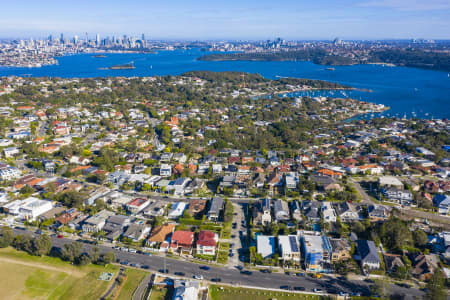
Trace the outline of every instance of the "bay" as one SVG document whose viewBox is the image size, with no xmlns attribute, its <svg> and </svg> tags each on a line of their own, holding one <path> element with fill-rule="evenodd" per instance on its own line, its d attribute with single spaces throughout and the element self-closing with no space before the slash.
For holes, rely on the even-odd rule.
<svg viewBox="0 0 450 300">
<path fill-rule="evenodd" d="M 334 66 L 335 71 L 327 70 L 325 66 L 317 65 L 310 62 L 265 62 L 243 61 L 200 61 L 196 59 L 206 53 L 196 49 L 189 50 L 161 51 L 149 54 L 134 53 L 120 54 L 105 54 L 106 58 L 97 58 L 92 54 L 83 54 L 66 56 L 57 58 L 59 65 L 46 66 L 39 68 L 22 68 L 0 67 L 0 76 L 7 76 L 11 75 L 40 77 L 44 76 L 70 78 L 82 77 L 133 76 L 178 75 L 188 71 L 200 70 L 219 71 L 238 71 L 254 73 L 258 73 L 267 78 L 274 79 L 281 77 L 290 77 L 318 79 L 336 82 L 357 88 L 370 90 L 373 92 L 366 92 L 359 90 L 342 93 L 335 91 L 327 91 L 300 93 L 296 95 L 344 97 L 348 96 L 357 99 L 387 105 L 392 109 L 382 114 L 389 116 L 431 118 L 450 118 L 450 78 L 448 72 L 401 67 L 385 67 L 378 65 Z M 112 65 L 128 63 L 132 61 L 136 68 L 131 70 L 112 70 L 106 69 Z"/>
</svg>

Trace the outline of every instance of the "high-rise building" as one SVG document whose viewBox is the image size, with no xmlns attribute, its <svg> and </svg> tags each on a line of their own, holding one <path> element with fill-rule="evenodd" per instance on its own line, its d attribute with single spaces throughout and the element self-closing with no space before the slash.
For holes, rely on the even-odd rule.
<svg viewBox="0 0 450 300">
<path fill-rule="evenodd" d="M 73 39 L 73 43 L 76 44 L 78 43 L 78 36 L 76 35 L 74 35 Z"/>
<path fill-rule="evenodd" d="M 96 36 L 96 45 L 99 46 L 100 44 L 100 37 L 98 33 Z"/>
<path fill-rule="evenodd" d="M 64 41 L 64 36 L 62 32 L 60 35 L 60 43 L 62 43 L 63 45 Z"/>
</svg>

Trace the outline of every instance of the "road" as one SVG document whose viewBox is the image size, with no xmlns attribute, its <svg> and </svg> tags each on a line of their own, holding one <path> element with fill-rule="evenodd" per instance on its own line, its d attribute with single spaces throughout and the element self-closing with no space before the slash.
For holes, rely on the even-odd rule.
<svg viewBox="0 0 450 300">
<path fill-rule="evenodd" d="M 322 279 L 318 279 L 307 277 L 300 277 L 293 275 L 286 275 L 283 273 L 273 273 L 269 274 L 255 271 L 250 275 L 243 274 L 237 269 L 233 267 L 225 268 L 210 266 L 208 270 L 199 269 L 201 265 L 186 261 L 170 258 L 166 258 L 166 267 L 169 271 L 169 275 L 175 272 L 183 272 L 187 278 L 191 278 L 195 275 L 202 275 L 206 281 L 215 278 L 220 278 L 221 282 L 239 286 L 240 285 L 278 289 L 283 286 L 300 287 L 304 287 L 307 292 L 312 292 L 316 287 L 324 291 L 347 292 L 358 292 L 364 295 L 368 295 L 370 291 L 370 284 L 360 280 L 349 280 L 342 278 L 337 278 L 330 276 L 323 276 Z M 148 266 L 149 270 L 158 272 L 164 268 L 164 257 L 160 256 L 149 256 L 142 254 L 126 252 L 99 245 L 100 252 L 105 253 L 110 251 L 114 252 L 118 261 Z M 391 285 L 390 293 L 394 294 L 405 295 L 407 299 L 414 299 L 414 297 L 421 297 L 424 293 L 416 289 L 408 289 L 395 285 Z M 57 247 L 61 247 L 65 244 L 73 242 L 71 239 L 52 237 L 53 246 Z M 15 234 L 33 234 L 32 232 L 15 228 L 13 230 Z M 83 251 L 89 252 L 93 246 L 89 244 L 83 244 Z"/>
</svg>

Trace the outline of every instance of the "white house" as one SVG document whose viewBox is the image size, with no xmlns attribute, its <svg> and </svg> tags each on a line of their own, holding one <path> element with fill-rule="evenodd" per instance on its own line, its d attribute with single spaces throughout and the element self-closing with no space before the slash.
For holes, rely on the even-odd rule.
<svg viewBox="0 0 450 300">
<path fill-rule="evenodd" d="M 160 169 L 160 176 L 165 177 L 170 177 L 172 174 L 172 169 L 170 165 L 168 164 L 161 164 Z"/>
<path fill-rule="evenodd" d="M 270 236 L 258 235 L 257 240 L 257 253 L 261 255 L 264 259 L 272 257 L 275 252 L 275 238 L 274 236 Z"/>
<path fill-rule="evenodd" d="M 2 207 L 4 212 L 8 213 L 17 217 L 23 220 L 27 220 L 34 221 L 37 217 L 53 208 L 51 201 L 42 200 L 34 197 L 30 197 L 23 200 L 17 200 L 6 204 Z"/>
<path fill-rule="evenodd" d="M 187 203 L 183 202 L 177 202 L 172 204 L 172 207 L 169 213 L 168 214 L 168 218 L 172 219 L 176 219 L 182 216 L 187 206 Z"/>
<path fill-rule="evenodd" d="M 325 222 L 336 222 L 337 220 L 336 212 L 335 211 L 331 204 L 331 202 L 323 202 L 321 207 L 322 211 L 323 218 Z"/>
</svg>

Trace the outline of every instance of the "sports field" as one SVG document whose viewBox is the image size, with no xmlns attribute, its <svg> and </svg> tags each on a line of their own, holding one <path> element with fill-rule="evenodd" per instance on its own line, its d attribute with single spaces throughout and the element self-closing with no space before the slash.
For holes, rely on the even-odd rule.
<svg viewBox="0 0 450 300">
<path fill-rule="evenodd" d="M 105 267 L 93 265 L 78 267 L 73 266 L 56 258 L 48 257 L 35 257 L 15 250 L 10 248 L 0 249 L 0 291 L 1 299 L 99 299 L 104 293 L 112 282 L 102 281 L 98 280 L 99 275 L 103 272 L 111 272 L 117 274 L 118 268 L 115 266 L 109 266 Z"/>
</svg>

